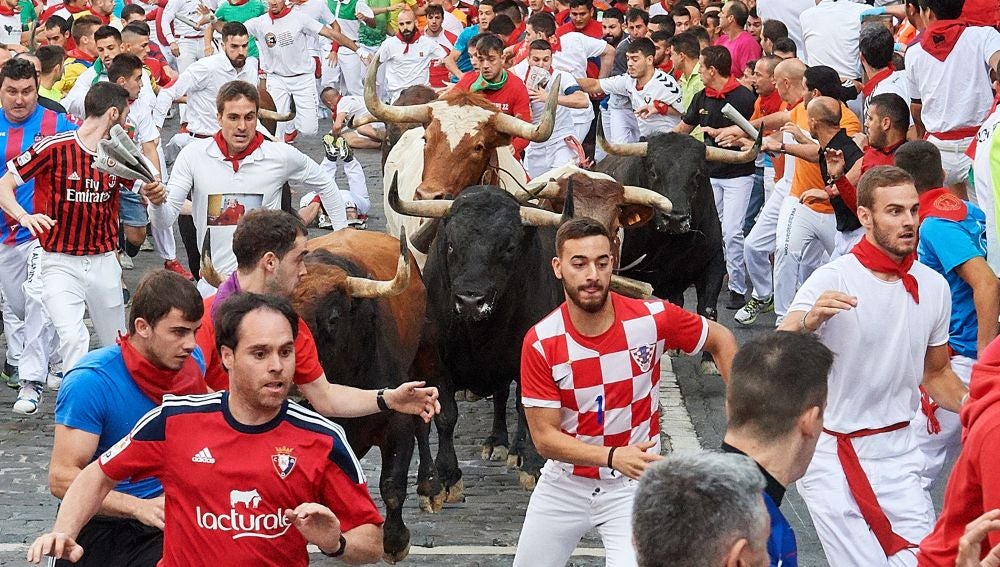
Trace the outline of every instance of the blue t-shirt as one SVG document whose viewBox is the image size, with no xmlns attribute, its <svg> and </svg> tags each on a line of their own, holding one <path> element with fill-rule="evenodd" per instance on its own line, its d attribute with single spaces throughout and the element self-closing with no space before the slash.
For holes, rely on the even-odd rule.
<svg viewBox="0 0 1000 567">
<path fill-rule="evenodd" d="M 60 114 L 38 105 L 35 110 L 24 122 L 14 123 L 9 121 L 4 111 L 0 108 L 0 144 L 4 149 L 4 156 L 0 168 L 0 177 L 7 172 L 7 163 L 23 153 L 34 143 L 45 137 L 67 131 L 76 130 L 77 126 L 68 120 L 65 114 Z M 0 242 L 10 245 L 19 245 L 32 239 L 30 231 L 11 222 L 16 228 L 13 232 L 7 222 L 0 222 Z M 34 179 L 16 189 L 16 197 L 19 205 L 29 213 L 34 213 Z"/>
<path fill-rule="evenodd" d="M 466 72 L 473 70 L 473 66 L 469 54 L 468 45 L 472 38 L 482 33 L 478 25 L 475 25 L 465 28 L 457 38 L 454 44 L 454 49 L 458 50 L 460 54 L 457 61 L 457 65 L 461 71 Z"/>
<path fill-rule="evenodd" d="M 763 496 L 770 518 L 770 525 L 771 529 L 767 546 L 771 567 L 797 567 L 797 545 L 794 532 L 788 521 L 783 515 L 779 508 L 765 490 Z"/>
<path fill-rule="evenodd" d="M 55 410 L 55 423 L 99 436 L 98 446 L 93 457 L 95 459 L 127 435 L 142 417 L 156 406 L 152 400 L 144 395 L 135 383 L 127 369 L 119 345 L 114 345 L 93 351 L 84 356 L 67 374 L 58 392 Z M 158 479 L 150 477 L 136 482 L 122 481 L 115 487 L 116 491 L 144 499 L 158 497 L 162 492 L 162 487 Z M 205 370 L 204 356 L 197 346 L 192 354 L 203 374 Z"/>
<path fill-rule="evenodd" d="M 956 354 L 975 359 L 977 355 L 978 324 L 972 289 L 957 273 L 956 268 L 971 259 L 978 257 L 986 257 L 987 249 L 985 213 L 970 202 L 965 202 L 968 212 L 965 219 L 958 222 L 936 217 L 922 219 L 919 230 L 918 259 L 923 263 L 944 276 L 950 287 L 952 303 L 949 333 L 949 344 Z"/>
</svg>

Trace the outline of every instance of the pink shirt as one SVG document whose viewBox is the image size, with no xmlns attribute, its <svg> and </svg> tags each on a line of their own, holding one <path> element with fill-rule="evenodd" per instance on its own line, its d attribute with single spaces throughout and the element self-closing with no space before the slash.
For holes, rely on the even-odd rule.
<svg viewBox="0 0 1000 567">
<path fill-rule="evenodd" d="M 742 76 L 743 70 L 749 61 L 759 59 L 762 55 L 762 50 L 760 45 L 753 37 L 750 33 L 744 30 L 734 40 L 730 40 L 728 36 L 724 33 L 716 40 L 715 45 L 727 47 L 732 57 L 732 63 L 731 76 L 738 78 Z"/>
</svg>

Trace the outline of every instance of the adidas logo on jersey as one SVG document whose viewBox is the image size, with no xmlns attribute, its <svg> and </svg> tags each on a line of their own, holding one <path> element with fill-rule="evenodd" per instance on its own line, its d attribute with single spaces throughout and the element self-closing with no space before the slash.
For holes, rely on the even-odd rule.
<svg viewBox="0 0 1000 567">
<path fill-rule="evenodd" d="M 74 181 L 79 181 L 80 177 L 78 173 L 74 171 L 67 178 L 67 180 Z"/>
<path fill-rule="evenodd" d="M 210 464 L 214 464 L 216 461 L 207 447 L 201 450 L 195 455 L 192 458 L 192 462 L 199 463 Z"/>
</svg>

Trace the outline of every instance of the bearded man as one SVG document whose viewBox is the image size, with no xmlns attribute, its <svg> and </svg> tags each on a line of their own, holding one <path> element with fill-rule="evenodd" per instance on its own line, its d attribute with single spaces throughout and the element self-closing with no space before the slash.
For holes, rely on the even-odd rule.
<svg viewBox="0 0 1000 567">
<path fill-rule="evenodd" d="M 385 70 L 385 78 L 386 102 L 391 104 L 405 88 L 412 86 L 429 84 L 431 64 L 438 62 L 446 67 L 454 76 L 459 77 L 463 74 L 453 60 L 447 57 L 448 51 L 433 38 L 422 35 L 416 24 L 417 18 L 413 11 L 408 9 L 400 12 L 398 22 L 398 31 L 395 36 L 386 38 L 377 55 Z"/>
</svg>

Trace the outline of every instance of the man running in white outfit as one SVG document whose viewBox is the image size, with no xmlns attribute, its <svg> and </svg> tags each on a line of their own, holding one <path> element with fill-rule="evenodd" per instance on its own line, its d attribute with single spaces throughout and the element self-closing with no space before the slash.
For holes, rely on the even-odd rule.
<svg viewBox="0 0 1000 567">
<path fill-rule="evenodd" d="M 248 32 L 256 39 L 261 57 L 260 65 L 267 71 L 267 85 L 279 112 L 287 112 L 293 99 L 296 109 L 296 116 L 293 127 L 286 123 L 278 124 L 278 140 L 293 130 L 304 135 L 314 135 L 318 130 L 318 110 L 315 80 L 315 62 L 309 54 L 310 39 L 315 36 L 322 36 L 353 51 L 357 50 L 356 43 L 340 32 L 336 23 L 331 28 L 287 6 L 284 0 L 268 0 L 268 13 L 244 22 Z M 331 50 L 332 62 L 336 61 L 336 52 Z"/>
<path fill-rule="evenodd" d="M 553 270 L 565 288 L 566 302 L 528 331 L 523 343 L 521 363 L 522 399 L 531 434 L 539 453 L 549 459 L 531 496 L 514 559 L 515 567 L 564 566 L 583 535 L 595 527 L 603 539 L 608 565 L 617 567 L 637 565 L 632 539 L 632 504 L 639 477 L 650 463 L 661 459 L 658 395 L 660 360 L 666 349 L 678 348 L 690 353 L 706 350 L 712 354 L 726 380 L 737 345 L 728 329 L 667 302 L 635 300 L 608 292 L 614 263 L 609 234 L 601 223 L 589 218 L 576 218 L 560 226 L 556 238 L 557 257 L 552 260 Z"/>
<path fill-rule="evenodd" d="M 209 0 L 205 3 L 201 0 L 167 0 L 162 13 L 158 26 L 171 55 L 175 58 L 178 72 L 184 72 L 190 65 L 206 56 L 204 45 L 204 29 L 189 25 L 198 21 L 201 17 L 198 11 L 199 6 L 206 3 L 214 12 L 217 2 Z M 182 103 L 181 108 L 181 123 L 186 122 L 186 109 Z"/>
<path fill-rule="evenodd" d="M 423 35 L 417 27 L 415 12 L 406 8 L 398 14 L 398 31 L 396 35 L 385 39 L 376 55 L 379 61 L 383 63 L 385 80 L 386 102 L 391 104 L 405 88 L 416 85 L 425 85 L 429 83 L 431 64 L 439 60 L 453 75 L 460 78 L 463 74 L 455 62 L 447 57 L 448 51 L 434 39 Z"/>
<path fill-rule="evenodd" d="M 910 175 L 894 166 L 880 166 L 867 171 L 858 184 L 858 216 L 867 233 L 851 252 L 817 269 L 800 288 L 779 330 L 813 332 L 836 355 L 829 379 L 828 405 L 824 417 L 825 427 L 808 470 L 797 486 L 808 508 L 830 565 L 916 566 L 916 546 L 931 531 L 934 513 L 930 496 L 920 481 L 925 462 L 910 424 L 919 407 L 920 384 L 942 408 L 957 413 L 968 391 L 950 367 L 948 344 L 951 301 L 947 282 L 942 276 L 915 260 L 919 199 Z"/>
</svg>

